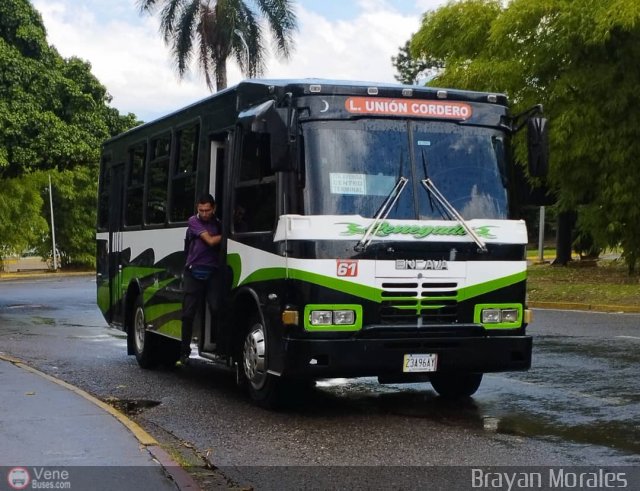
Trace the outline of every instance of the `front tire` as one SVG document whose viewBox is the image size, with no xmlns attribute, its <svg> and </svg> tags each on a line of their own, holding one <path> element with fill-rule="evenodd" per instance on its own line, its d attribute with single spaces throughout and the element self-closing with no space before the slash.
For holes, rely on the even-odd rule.
<svg viewBox="0 0 640 491">
<path fill-rule="evenodd" d="M 250 397 L 254 402 L 263 407 L 270 408 L 276 407 L 280 401 L 280 378 L 268 373 L 267 354 L 267 341 L 266 330 L 264 324 L 260 319 L 256 317 L 252 321 L 244 339 L 242 350 L 242 360 L 243 374 L 246 380 Z"/>
<path fill-rule="evenodd" d="M 462 373 L 442 374 L 436 373 L 429 376 L 432 387 L 442 397 L 448 399 L 456 399 L 469 397 L 475 393 L 479 387 L 483 377 L 483 373 Z"/>
<path fill-rule="evenodd" d="M 133 346 L 136 359 L 140 367 L 146 369 L 151 369 L 156 367 L 158 363 L 156 346 L 157 340 L 151 332 L 146 329 L 146 324 L 143 301 L 142 295 L 139 295 L 136 300 L 133 313 L 131 330 L 129 334 L 133 339 Z"/>
</svg>

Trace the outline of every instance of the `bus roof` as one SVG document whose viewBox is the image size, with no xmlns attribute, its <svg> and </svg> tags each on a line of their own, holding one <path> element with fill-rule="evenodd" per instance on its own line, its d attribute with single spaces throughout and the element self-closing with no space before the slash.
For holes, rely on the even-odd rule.
<svg viewBox="0 0 640 491">
<path fill-rule="evenodd" d="M 384 97 L 441 99 L 483 103 L 490 103 L 507 106 L 507 96 L 501 93 L 496 93 L 443 88 L 438 88 L 416 85 L 406 85 L 394 83 L 307 78 L 305 79 L 246 79 L 239 83 L 158 118 L 131 129 L 106 141 L 108 143 L 125 135 L 189 111 L 198 106 L 227 97 L 235 101 L 236 96 L 240 99 L 237 110 L 273 97 L 278 97 L 290 92 L 295 96 L 318 95 L 342 95 L 346 96 L 371 95 Z"/>
</svg>

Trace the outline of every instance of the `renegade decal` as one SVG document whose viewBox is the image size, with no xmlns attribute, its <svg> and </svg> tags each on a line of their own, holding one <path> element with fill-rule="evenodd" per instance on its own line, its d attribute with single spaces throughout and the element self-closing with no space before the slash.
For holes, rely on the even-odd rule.
<svg viewBox="0 0 640 491">
<path fill-rule="evenodd" d="M 431 235 L 442 236 L 465 236 L 466 232 L 461 225 L 449 226 L 431 226 L 427 225 L 423 226 L 415 225 L 392 225 L 388 222 L 383 222 L 377 230 L 375 235 L 381 237 L 386 237 L 392 235 L 410 235 L 417 239 L 424 238 Z M 340 234 L 344 236 L 364 235 L 367 229 L 358 223 L 350 223 L 342 222 L 337 225 L 346 225 L 347 230 Z M 492 239 L 497 238 L 491 232 L 491 226 L 474 227 L 474 231 L 481 237 L 487 239 Z"/>
</svg>

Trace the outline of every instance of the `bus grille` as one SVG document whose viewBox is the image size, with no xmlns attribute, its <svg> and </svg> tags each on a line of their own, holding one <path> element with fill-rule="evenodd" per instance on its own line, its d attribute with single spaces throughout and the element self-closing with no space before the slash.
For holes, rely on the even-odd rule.
<svg viewBox="0 0 640 491">
<path fill-rule="evenodd" d="M 382 300 L 380 310 L 380 321 L 385 324 L 415 323 L 420 319 L 425 324 L 442 324 L 455 323 L 457 319 L 457 283 L 453 282 L 390 282 L 382 284 Z"/>
</svg>

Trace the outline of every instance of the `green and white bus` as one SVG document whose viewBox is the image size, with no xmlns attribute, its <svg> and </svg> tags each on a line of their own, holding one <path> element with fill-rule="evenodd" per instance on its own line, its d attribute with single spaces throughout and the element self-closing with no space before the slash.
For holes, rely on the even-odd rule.
<svg viewBox="0 0 640 491">
<path fill-rule="evenodd" d="M 199 194 L 213 193 L 224 232 L 220 252 L 223 267 L 220 308 L 213 320 L 205 308 L 194 328 L 200 356 L 229 366 L 248 388 L 253 401 L 266 406 L 276 403 L 285 387 L 332 377 L 377 377 L 381 383 L 428 382 L 443 396 L 469 396 L 476 391 L 485 372 L 524 370 L 530 368 L 532 341 L 525 331 L 530 316 L 526 303 L 526 225 L 513 218 L 522 186 L 511 155 L 511 137 L 521 127 L 528 125 L 529 173 L 539 176 L 547 166 L 546 122 L 535 110 L 516 118 L 510 116 L 505 95 L 424 87 L 308 79 L 304 80 L 248 80 L 176 112 L 107 140 L 102 149 L 97 236 L 97 301 L 108 323 L 128 333 L 128 350 L 144 368 L 175 363 L 179 355 L 185 228 Z"/>
</svg>

